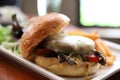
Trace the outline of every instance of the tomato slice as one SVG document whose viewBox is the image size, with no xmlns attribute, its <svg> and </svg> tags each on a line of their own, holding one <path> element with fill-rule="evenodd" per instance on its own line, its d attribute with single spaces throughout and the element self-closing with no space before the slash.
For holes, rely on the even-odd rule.
<svg viewBox="0 0 120 80">
<path fill-rule="evenodd" d="M 87 55 L 87 60 L 91 62 L 99 62 L 99 58 L 93 54 L 88 56 Z"/>
<path fill-rule="evenodd" d="M 46 56 L 52 54 L 50 53 L 54 53 L 50 50 L 45 48 L 38 48 L 36 51 L 37 54 L 40 55 Z"/>
</svg>

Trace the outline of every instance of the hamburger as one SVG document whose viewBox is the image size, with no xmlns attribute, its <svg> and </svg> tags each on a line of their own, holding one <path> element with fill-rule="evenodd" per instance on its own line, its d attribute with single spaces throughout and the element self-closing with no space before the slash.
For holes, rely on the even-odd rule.
<svg viewBox="0 0 120 80">
<path fill-rule="evenodd" d="M 94 41 L 89 38 L 81 36 L 74 35 L 70 35 L 66 34 L 63 32 L 62 31 L 65 26 L 69 24 L 70 20 L 66 15 L 59 13 L 50 13 L 43 16 L 36 17 L 32 18 L 28 21 L 28 27 L 23 34 L 20 41 L 21 41 L 20 44 L 21 51 L 23 58 L 27 59 L 32 61 L 38 65 L 56 74 L 62 76 L 69 76 L 73 77 L 78 76 L 84 76 L 88 75 L 93 74 L 98 71 L 101 65 L 105 66 L 106 62 L 105 58 L 100 52 L 95 49 L 95 45 Z"/>
</svg>

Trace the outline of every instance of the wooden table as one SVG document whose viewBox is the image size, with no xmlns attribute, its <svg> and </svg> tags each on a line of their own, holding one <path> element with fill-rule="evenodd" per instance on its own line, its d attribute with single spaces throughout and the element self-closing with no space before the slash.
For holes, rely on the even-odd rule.
<svg viewBox="0 0 120 80">
<path fill-rule="evenodd" d="M 0 80 L 48 80 L 48 79 L 30 70 L 26 68 L 12 60 L 11 60 L 4 56 L 0 55 Z"/>
</svg>

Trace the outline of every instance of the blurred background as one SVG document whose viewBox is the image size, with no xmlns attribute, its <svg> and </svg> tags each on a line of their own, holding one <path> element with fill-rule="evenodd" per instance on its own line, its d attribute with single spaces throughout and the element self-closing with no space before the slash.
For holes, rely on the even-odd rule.
<svg viewBox="0 0 120 80">
<path fill-rule="evenodd" d="M 119 0 L 99 0 L 1 0 L 0 3 L 0 23 L 3 24 L 7 24 L 11 23 L 11 15 L 15 13 L 16 13 L 18 18 L 21 23 L 24 22 L 29 18 L 35 16 L 41 16 L 46 14 L 50 12 L 58 12 L 62 13 L 66 15 L 71 19 L 70 24 L 74 26 L 74 27 L 78 27 L 88 32 L 98 31 L 100 36 L 105 39 L 110 40 L 114 42 L 120 43 L 120 35 L 119 37 L 120 31 L 120 9 L 119 11 L 120 4 L 119 6 L 120 2 Z"/>
<path fill-rule="evenodd" d="M 77 24 L 76 18 L 75 17 L 77 14 L 77 6 L 76 5 L 78 4 L 78 0 L 73 1 L 75 0 L 68 0 L 70 1 L 66 0 L 38 0 L 38 2 L 42 2 L 40 3 L 39 4 L 40 9 L 44 9 L 42 10 L 40 10 L 42 14 L 42 12 L 45 9 L 44 6 L 50 6 L 48 8 L 48 12 L 54 12 L 52 11 L 56 12 L 60 12 L 63 13 L 67 15 L 71 18 L 71 23 L 73 24 Z M 30 0 L 32 1 L 28 0 L 1 0 L 0 5 L 1 6 L 13 6 L 14 5 L 18 7 L 22 10 L 22 12 L 28 15 L 28 14 L 31 15 L 38 15 L 38 13 L 37 9 L 38 11 L 37 7 L 37 0 Z M 46 1 L 46 3 L 44 2 Z M 70 6 L 71 5 L 73 6 Z"/>
</svg>

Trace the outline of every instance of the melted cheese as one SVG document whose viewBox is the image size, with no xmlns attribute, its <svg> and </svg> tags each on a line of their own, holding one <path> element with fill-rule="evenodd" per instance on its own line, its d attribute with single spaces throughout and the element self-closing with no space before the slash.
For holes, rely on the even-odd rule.
<svg viewBox="0 0 120 80">
<path fill-rule="evenodd" d="M 44 45 L 45 47 L 58 53 L 64 53 L 68 54 L 72 53 L 77 54 L 83 54 L 88 53 L 95 48 L 95 44 L 94 41 L 88 38 L 81 36 L 66 35 L 64 34 L 55 34 L 53 35 L 52 35 L 48 37 L 47 38 L 44 43 Z"/>
</svg>

